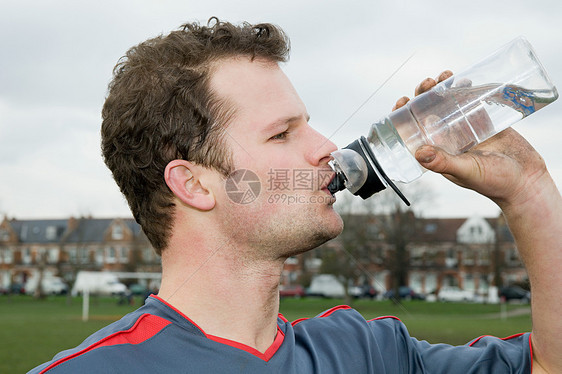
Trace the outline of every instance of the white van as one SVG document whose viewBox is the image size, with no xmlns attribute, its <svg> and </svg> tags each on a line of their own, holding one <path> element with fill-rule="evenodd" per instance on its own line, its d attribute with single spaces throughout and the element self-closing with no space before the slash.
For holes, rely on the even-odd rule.
<svg viewBox="0 0 562 374">
<path fill-rule="evenodd" d="M 321 274 L 313 277 L 312 281 L 307 293 L 310 296 L 319 296 L 333 298 L 343 298 L 345 295 L 345 291 L 344 287 L 334 275 L 330 274 Z"/>
<path fill-rule="evenodd" d="M 119 281 L 116 275 L 110 272 L 79 271 L 77 275 L 74 285 L 71 292 L 72 296 L 75 296 L 79 294 L 83 294 L 86 288 L 90 294 L 109 295 L 119 295 L 126 292 L 127 288 L 124 284 Z"/>
</svg>

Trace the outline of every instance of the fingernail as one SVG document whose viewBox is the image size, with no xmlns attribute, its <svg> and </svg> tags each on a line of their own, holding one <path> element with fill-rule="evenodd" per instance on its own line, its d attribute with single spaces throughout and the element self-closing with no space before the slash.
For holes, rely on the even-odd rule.
<svg viewBox="0 0 562 374">
<path fill-rule="evenodd" d="M 427 163 L 425 164 L 432 162 L 436 157 L 436 153 L 432 148 L 426 147 L 422 147 L 416 152 L 417 160 L 421 163 Z"/>
</svg>

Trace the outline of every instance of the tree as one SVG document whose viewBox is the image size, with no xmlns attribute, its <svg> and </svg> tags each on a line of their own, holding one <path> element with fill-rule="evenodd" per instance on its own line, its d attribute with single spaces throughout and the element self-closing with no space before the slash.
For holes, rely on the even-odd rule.
<svg viewBox="0 0 562 374">
<path fill-rule="evenodd" d="M 425 206 L 431 202 L 432 198 L 431 189 L 419 182 L 405 186 L 399 186 L 411 202 L 411 206 L 407 206 L 390 188 L 385 190 L 377 196 L 377 208 L 381 217 L 378 221 L 379 229 L 381 236 L 391 249 L 388 256 L 385 259 L 385 267 L 390 271 L 391 277 L 391 284 L 394 296 L 393 301 L 399 302 L 401 297 L 399 292 L 399 288 L 408 284 L 409 260 L 409 255 L 408 246 L 411 242 L 416 232 L 416 220 Z M 416 208 L 417 213 L 413 210 Z"/>
<path fill-rule="evenodd" d="M 408 245 L 411 241 L 415 232 L 416 222 L 416 214 L 412 208 L 405 205 L 391 189 L 387 189 L 365 200 L 353 196 L 346 191 L 338 195 L 337 209 L 344 222 L 344 229 L 341 235 L 334 241 L 328 243 L 322 247 L 322 272 L 333 274 L 343 279 L 345 287 L 363 278 L 366 283 L 372 284 L 375 276 L 367 268 L 377 254 L 376 249 L 383 249 L 382 264 L 391 272 L 391 284 L 394 289 L 395 301 L 399 300 L 400 296 L 398 290 L 400 286 L 406 285 L 409 267 Z M 431 196 L 430 189 L 420 183 L 415 183 L 406 187 L 401 186 L 416 209 L 423 209 L 425 204 L 431 203 Z M 346 292 L 346 302 L 351 301 L 349 296 Z M 390 248 L 385 255 L 384 248 Z"/>
<path fill-rule="evenodd" d="M 36 255 L 37 270 L 38 270 L 37 274 L 37 278 L 38 278 L 36 287 L 33 293 L 33 297 L 37 299 L 44 299 L 46 295 L 43 288 L 43 280 L 46 264 L 46 255 L 45 250 L 41 248 L 37 250 Z"/>
<path fill-rule="evenodd" d="M 391 282 L 394 292 L 394 302 L 399 301 L 401 297 L 399 290 L 400 286 L 408 285 L 407 279 L 409 268 L 409 254 L 407 248 L 415 232 L 415 222 L 416 218 L 414 212 L 408 208 L 403 208 L 398 205 L 396 205 L 393 211 L 388 215 L 386 219 L 382 221 L 382 230 L 385 234 L 386 241 L 392 246 L 391 256 L 387 260 L 387 266 L 391 273 Z"/>
<path fill-rule="evenodd" d="M 338 211 L 344 223 L 344 229 L 338 238 L 326 244 L 321 247 L 321 255 L 322 261 L 321 272 L 336 275 L 344 285 L 346 303 L 351 303 L 351 297 L 348 291 L 349 286 L 354 284 L 362 278 L 363 282 L 371 285 L 374 276 L 366 268 L 370 260 L 373 247 L 376 241 L 376 230 L 373 230 L 373 224 L 376 218 L 373 212 L 372 200 L 361 201 L 346 191 L 338 195 Z"/>
</svg>

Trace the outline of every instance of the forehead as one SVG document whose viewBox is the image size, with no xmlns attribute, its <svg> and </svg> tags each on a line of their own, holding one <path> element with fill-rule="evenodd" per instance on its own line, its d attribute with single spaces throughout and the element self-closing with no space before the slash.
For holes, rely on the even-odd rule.
<svg viewBox="0 0 562 374">
<path fill-rule="evenodd" d="M 265 126 L 282 118 L 297 117 L 306 114 L 306 108 L 289 80 L 277 63 L 260 59 L 251 60 L 241 57 L 223 60 L 215 64 L 210 81 L 211 90 L 221 99 L 225 100 L 234 111 L 233 122 L 251 126 L 256 130 L 256 126 Z"/>
</svg>

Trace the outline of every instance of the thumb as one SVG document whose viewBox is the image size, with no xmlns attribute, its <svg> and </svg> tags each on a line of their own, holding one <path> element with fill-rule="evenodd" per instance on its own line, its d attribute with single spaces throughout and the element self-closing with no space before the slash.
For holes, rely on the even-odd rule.
<svg viewBox="0 0 562 374">
<path fill-rule="evenodd" d="M 478 173 L 478 165 L 473 157 L 467 157 L 467 154 L 463 154 L 455 156 L 450 154 L 439 148 L 428 145 L 421 146 L 416 152 L 415 156 L 417 160 L 422 166 L 431 171 L 445 175 L 448 178 L 457 182 L 470 179 L 474 177 L 475 172 Z"/>
</svg>

